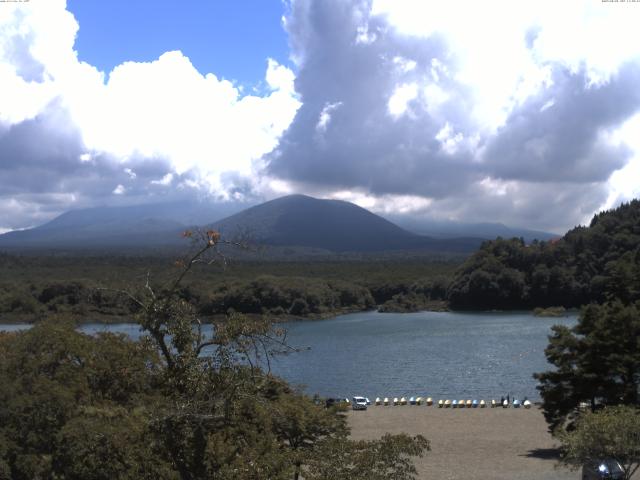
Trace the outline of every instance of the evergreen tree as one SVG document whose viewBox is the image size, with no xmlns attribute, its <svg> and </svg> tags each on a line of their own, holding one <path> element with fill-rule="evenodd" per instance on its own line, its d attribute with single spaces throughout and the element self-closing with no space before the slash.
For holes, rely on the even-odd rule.
<svg viewBox="0 0 640 480">
<path fill-rule="evenodd" d="M 544 414 L 551 430 L 565 426 L 567 421 L 572 422 L 578 415 L 580 403 L 586 402 L 592 410 L 608 405 L 638 405 L 640 398 L 640 304 L 626 305 L 619 300 L 605 305 L 590 305 L 583 309 L 578 324 L 572 328 L 555 326 L 545 353 L 548 361 L 555 366 L 555 370 L 534 374 L 540 383 L 539 388 L 543 401 Z"/>
</svg>

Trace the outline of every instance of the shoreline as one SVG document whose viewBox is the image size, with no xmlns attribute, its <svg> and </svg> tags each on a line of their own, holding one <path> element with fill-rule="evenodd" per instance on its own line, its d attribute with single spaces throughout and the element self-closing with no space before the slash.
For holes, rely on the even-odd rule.
<svg viewBox="0 0 640 480">
<path fill-rule="evenodd" d="M 275 315 L 248 313 L 241 314 L 249 318 L 271 317 L 272 323 L 277 324 L 300 322 L 313 322 L 350 314 L 372 312 L 402 314 L 425 312 L 431 312 L 440 313 L 444 312 L 459 313 L 501 314 L 520 313 L 525 313 L 541 319 L 556 318 L 565 318 L 579 314 L 580 309 L 567 309 L 563 315 L 555 316 L 535 315 L 534 310 L 451 310 L 448 306 L 444 308 L 440 305 L 434 305 L 430 308 L 403 311 L 381 310 L 382 305 L 377 305 L 376 308 L 366 309 L 346 309 L 303 316 L 289 315 Z M 128 323 L 136 323 L 132 316 L 122 315 L 107 315 L 107 314 L 93 313 L 88 315 L 70 314 L 68 315 L 80 325 L 93 324 L 107 324 L 105 325 Z M 14 314 L 9 312 L 0 314 L 0 325 L 32 325 L 45 316 L 50 316 L 43 314 Z M 205 320 L 226 318 L 225 313 L 200 317 Z M 84 321 L 80 319 L 90 317 Z M 49 315 L 56 315 L 55 312 Z"/>
</svg>

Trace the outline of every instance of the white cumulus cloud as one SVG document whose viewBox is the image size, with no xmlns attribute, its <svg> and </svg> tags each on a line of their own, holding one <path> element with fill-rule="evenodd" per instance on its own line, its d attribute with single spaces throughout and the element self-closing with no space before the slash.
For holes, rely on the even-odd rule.
<svg viewBox="0 0 640 480">
<path fill-rule="evenodd" d="M 137 167 L 141 161 L 158 164 L 154 185 L 169 185 L 174 175 L 184 177 L 179 185 L 200 189 L 220 197 L 238 196 L 238 188 L 251 188 L 250 182 L 261 167 L 260 158 L 276 146 L 280 135 L 287 128 L 300 105 L 294 89 L 294 72 L 271 59 L 265 59 L 265 88 L 263 93 L 246 95 L 233 83 L 212 73 L 199 72 L 181 51 L 171 51 L 150 62 L 125 62 L 108 72 L 102 72 L 90 64 L 79 61 L 74 44 L 79 25 L 62 0 L 32 0 L 27 3 L 5 3 L 0 10 L 0 140 L 17 148 L 11 134 L 17 128 L 32 123 L 41 124 L 44 118 L 60 118 L 59 129 L 74 139 L 72 148 L 59 150 L 43 157 L 41 168 L 51 170 L 50 193 L 75 193 L 79 202 L 91 203 L 94 192 L 68 192 L 69 184 L 60 175 L 70 175 L 71 165 L 82 164 L 78 169 L 94 166 L 124 175 L 128 183 L 114 177 L 116 188 L 104 189 L 105 194 L 125 195 L 137 191 L 134 184 L 152 184 L 153 174 L 141 175 Z M 47 137 L 55 136 L 52 119 L 42 131 Z M 8 202 L 8 194 L 0 186 L 0 198 Z M 63 172 L 57 167 L 65 161 L 69 167 Z M 25 177 L 23 191 L 31 189 Z M 112 169 L 108 164 L 121 165 Z"/>
</svg>

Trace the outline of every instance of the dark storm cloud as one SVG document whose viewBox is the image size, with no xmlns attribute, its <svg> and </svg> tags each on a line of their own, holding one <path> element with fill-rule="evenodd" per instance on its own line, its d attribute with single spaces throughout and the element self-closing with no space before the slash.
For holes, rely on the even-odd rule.
<svg viewBox="0 0 640 480">
<path fill-rule="evenodd" d="M 466 117 L 469 99 L 469 92 L 447 75 L 446 70 L 452 68 L 445 43 L 440 38 L 420 39 L 401 35 L 387 25 L 382 17 L 368 18 L 369 2 L 347 2 L 335 0 L 318 2 L 296 1 L 287 24 L 295 57 L 303 61 L 295 84 L 303 103 L 289 129 L 283 136 L 277 149 L 269 155 L 271 174 L 296 181 L 343 188 L 362 187 L 376 194 L 389 193 L 417 193 L 437 197 L 445 195 L 449 189 L 468 183 L 478 174 L 471 163 L 471 152 L 462 146 L 455 154 L 446 153 L 436 137 L 447 121 L 454 133 L 466 136 L 473 130 Z M 431 101 L 420 88 L 403 115 L 395 117 L 389 113 L 388 102 L 398 86 L 431 83 L 455 93 L 441 105 L 429 105 Z M 324 110 L 330 117 L 323 129 L 321 122 Z"/>
<path fill-rule="evenodd" d="M 36 117 L 11 126 L 0 126 L 0 230 L 22 228 L 39 224 L 68 209 L 104 204 L 133 203 L 173 199 L 194 196 L 189 188 L 175 188 L 186 179 L 192 179 L 190 171 L 180 176 L 176 175 L 166 185 L 158 182 L 172 170 L 167 160 L 152 158 L 132 158 L 123 163 L 108 155 L 87 153 L 80 134 L 60 104 L 54 103 Z M 120 184 L 122 195 L 113 194 Z"/>
<path fill-rule="evenodd" d="M 611 146 L 601 136 L 622 123 L 640 109 L 640 68 L 633 64 L 627 64 L 606 84 L 599 86 L 588 86 L 587 73 L 583 70 L 574 74 L 562 68 L 557 68 L 553 77 L 553 84 L 525 102 L 521 107 L 515 109 L 508 118 L 506 124 L 487 145 L 485 169 L 494 178 L 547 182 L 570 182 L 581 183 L 604 182 L 616 170 L 624 166 L 632 152 L 625 146 Z"/>
<path fill-rule="evenodd" d="M 517 191 L 508 191 L 503 196 L 487 190 L 481 186 L 472 186 L 456 195 L 434 201 L 429 212 L 421 212 L 428 219 L 433 212 L 460 220 L 469 221 L 486 221 L 501 222 L 509 226 L 541 230 L 562 234 L 572 227 L 589 221 L 591 216 L 604 204 L 608 197 L 608 186 L 604 183 L 581 184 L 566 182 L 547 183 L 524 182 L 517 184 Z"/>
<path fill-rule="evenodd" d="M 517 225 L 560 230 L 584 219 L 607 199 L 607 181 L 611 173 L 625 165 L 631 153 L 627 146 L 612 146 L 605 137 L 640 109 L 640 70 L 637 63 L 624 65 L 606 82 L 591 85 L 585 68 L 572 72 L 558 64 L 550 64 L 553 81 L 512 111 L 499 131 L 489 135 L 483 125 L 474 124 L 470 114 L 474 106 L 473 94 L 466 86 L 456 81 L 456 58 L 444 39 L 435 35 L 425 38 L 402 35 L 380 16 L 369 17 L 370 1 L 296 0 L 286 21 L 294 58 L 300 63 L 295 87 L 303 103 L 289 129 L 283 135 L 277 148 L 267 156 L 269 173 L 315 192 L 347 189 L 374 194 L 412 194 L 434 199 L 426 214 L 432 213 L 468 221 L 501 221 Z M 406 113 L 398 117 L 389 114 L 388 103 L 397 86 L 418 83 L 418 96 L 409 102 Z M 434 85 L 449 95 L 439 104 L 422 89 L 426 85 Z M 522 38 L 523 45 L 533 48 L 540 29 L 534 26 Z M 447 123 L 454 148 L 443 148 L 441 132 Z M 498 195 L 487 187 L 497 180 L 509 183 Z M 403 69 L 398 57 L 413 63 L 414 67 Z M 320 125 L 323 112 L 328 113 L 326 125 Z"/>
</svg>

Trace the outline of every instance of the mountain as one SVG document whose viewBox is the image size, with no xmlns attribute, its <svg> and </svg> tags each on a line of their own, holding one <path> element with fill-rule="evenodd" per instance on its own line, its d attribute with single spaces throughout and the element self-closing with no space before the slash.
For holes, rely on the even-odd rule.
<svg viewBox="0 0 640 480">
<path fill-rule="evenodd" d="M 498 237 L 507 238 L 523 238 L 525 242 L 529 243 L 536 239 L 543 241 L 550 240 L 561 236 L 557 234 L 543 231 L 509 227 L 501 223 L 470 223 L 442 220 L 437 220 L 425 219 L 408 215 L 397 215 L 385 217 L 389 220 L 409 231 L 422 235 L 438 238 L 465 237 L 476 237 L 491 240 Z"/>
<path fill-rule="evenodd" d="M 220 230 L 227 239 L 240 236 L 249 238 L 256 243 L 272 247 L 271 254 L 276 255 L 286 247 L 296 247 L 298 254 L 332 254 L 338 252 L 389 252 L 408 251 L 416 253 L 470 253 L 480 246 L 481 238 L 436 239 L 412 233 L 379 216 L 351 203 L 335 200 L 322 200 L 302 195 L 292 195 L 272 200 L 236 213 L 238 204 L 158 204 L 123 207 L 99 207 L 67 212 L 45 224 L 28 230 L 11 232 L 0 236 L 0 248 L 105 250 L 163 248 L 184 248 L 185 244 L 179 233 L 195 225 L 201 225 Z"/>
<path fill-rule="evenodd" d="M 179 246 L 185 244 L 180 240 L 179 232 L 192 225 L 200 225 L 214 221 L 234 213 L 240 209 L 239 204 L 182 202 L 113 207 L 98 207 L 69 211 L 40 226 L 26 230 L 10 232 L 0 236 L 0 247 L 49 248 L 126 248 L 170 246 Z"/>
<path fill-rule="evenodd" d="M 323 200 L 301 195 L 289 195 L 255 206 L 212 224 L 212 228 L 219 230 L 226 238 L 247 237 L 257 243 L 278 246 L 295 246 L 328 250 L 334 252 L 375 252 L 404 250 L 438 252 L 471 252 L 480 245 L 481 240 L 476 238 L 435 239 L 409 232 L 361 207 L 348 202 L 336 200 Z"/>
</svg>

